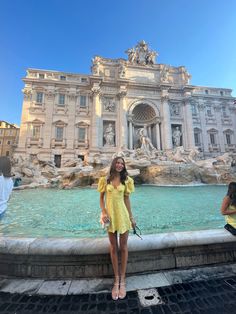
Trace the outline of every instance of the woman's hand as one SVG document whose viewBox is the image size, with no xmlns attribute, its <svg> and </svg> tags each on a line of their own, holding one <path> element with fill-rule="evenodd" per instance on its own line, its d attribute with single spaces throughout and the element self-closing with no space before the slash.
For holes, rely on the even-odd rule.
<svg viewBox="0 0 236 314">
<path fill-rule="evenodd" d="M 130 217 L 130 221 L 131 221 L 132 228 L 135 228 L 136 226 L 136 222 L 134 218 L 132 217 Z"/>
<path fill-rule="evenodd" d="M 102 212 L 100 217 L 100 221 L 102 224 L 109 223 L 110 220 L 108 215 L 106 213 Z"/>
</svg>

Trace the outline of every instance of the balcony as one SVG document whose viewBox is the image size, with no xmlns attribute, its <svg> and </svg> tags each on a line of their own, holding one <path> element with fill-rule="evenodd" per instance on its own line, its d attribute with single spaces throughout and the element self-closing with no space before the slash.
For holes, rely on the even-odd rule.
<svg viewBox="0 0 236 314">
<path fill-rule="evenodd" d="M 203 147 L 202 143 L 195 143 L 195 145 L 198 149 L 201 153 L 203 151 Z"/>
<path fill-rule="evenodd" d="M 54 111 L 55 114 L 67 114 L 68 110 L 68 105 L 65 105 L 55 104 Z"/>
<path fill-rule="evenodd" d="M 43 145 L 43 138 L 28 137 L 26 140 L 26 144 L 27 148 L 29 148 L 33 146 L 38 146 L 36 147 L 41 148 Z"/>
<path fill-rule="evenodd" d="M 225 144 L 225 151 L 228 152 L 236 152 L 236 145 L 234 144 Z"/>
<path fill-rule="evenodd" d="M 210 144 L 208 145 L 209 147 L 209 152 L 219 152 L 220 151 L 220 147 L 219 144 Z"/>
<path fill-rule="evenodd" d="M 86 148 L 86 150 L 89 146 L 89 141 L 87 140 L 82 141 L 76 140 L 74 142 L 74 148 L 76 149 L 81 148 L 79 147 Z"/>
<path fill-rule="evenodd" d="M 65 147 L 66 149 L 66 139 L 60 139 L 52 138 L 51 141 L 51 148 L 54 148 L 59 147 L 64 149 Z"/>
</svg>

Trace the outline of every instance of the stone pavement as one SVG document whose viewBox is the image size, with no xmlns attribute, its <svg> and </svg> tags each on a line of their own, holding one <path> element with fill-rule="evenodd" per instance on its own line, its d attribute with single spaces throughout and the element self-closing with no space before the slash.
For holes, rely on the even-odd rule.
<svg viewBox="0 0 236 314">
<path fill-rule="evenodd" d="M 48 291 L 48 295 L 41 294 L 39 288 L 38 293 L 32 288 L 34 284 L 28 286 L 29 288 L 28 293 L 5 292 L 11 289 L 16 291 L 20 288 L 20 284 L 15 282 L 15 289 L 12 281 L 6 281 L 2 280 L 0 284 L 0 314 L 28 314 L 45 313 L 68 314 L 95 314 L 110 313 L 123 314 L 140 313 L 145 314 L 149 313 L 158 314 L 170 313 L 207 314 L 215 313 L 219 314 L 236 313 L 236 280 L 235 265 L 226 265 L 219 267 L 211 267 L 163 273 L 169 281 L 169 285 L 162 285 L 166 283 L 163 279 L 161 284 L 156 278 L 161 278 L 160 273 L 156 274 L 136 277 L 141 279 L 144 284 L 143 289 L 134 289 L 130 284 L 130 290 L 124 300 L 113 301 L 109 291 L 101 291 L 102 284 L 99 291 L 93 293 L 73 294 L 68 294 L 69 290 L 60 291 L 60 295 L 52 295 L 54 291 Z M 140 286 L 140 282 L 134 278 L 129 277 L 126 282 L 133 282 L 133 286 Z M 147 280 L 153 286 L 156 282 L 156 286 L 147 288 Z M 61 282 L 61 286 L 66 286 L 67 282 Z M 25 280 L 21 287 L 25 286 Z M 53 286 L 53 282 L 51 282 L 51 289 Z"/>
</svg>

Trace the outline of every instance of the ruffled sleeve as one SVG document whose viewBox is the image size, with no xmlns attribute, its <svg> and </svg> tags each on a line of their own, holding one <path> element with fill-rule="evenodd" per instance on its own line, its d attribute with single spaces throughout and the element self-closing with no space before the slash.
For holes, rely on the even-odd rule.
<svg viewBox="0 0 236 314">
<path fill-rule="evenodd" d="M 126 196 L 133 192 L 134 192 L 135 188 L 134 190 L 134 180 L 131 178 L 129 176 L 125 182 L 125 189 L 124 193 Z"/>
<path fill-rule="evenodd" d="M 101 177 L 99 180 L 98 184 L 97 191 L 101 193 L 104 192 L 105 192 L 106 188 L 106 183 L 107 185 L 106 178 L 107 177 Z"/>
</svg>

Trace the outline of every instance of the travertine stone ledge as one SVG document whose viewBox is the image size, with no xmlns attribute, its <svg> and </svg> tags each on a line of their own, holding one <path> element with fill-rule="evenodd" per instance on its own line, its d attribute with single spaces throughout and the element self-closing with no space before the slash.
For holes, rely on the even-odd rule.
<svg viewBox="0 0 236 314">
<path fill-rule="evenodd" d="M 73 238 L 33 238 L 3 237 L 0 237 L 0 253 L 4 254 L 39 255 L 84 255 L 105 254 L 109 252 L 109 242 L 106 237 L 97 239 L 91 238 L 81 238 L 77 239 Z M 186 246 L 190 246 L 214 244 L 218 243 L 235 242 L 236 238 L 223 229 L 215 229 L 213 230 L 190 231 L 184 232 L 178 232 L 157 234 L 147 235 L 143 235 L 143 240 L 142 240 L 135 236 L 130 236 L 128 242 L 129 252 L 155 250 L 169 248 L 174 248 Z"/>
<path fill-rule="evenodd" d="M 0 275 L 18 277 L 58 279 L 63 278 L 99 277 L 108 276 L 113 274 L 109 254 L 109 243 L 107 237 L 96 239 L 86 238 L 80 239 L 68 238 L 30 238 L 0 237 Z M 236 262 L 236 238 L 223 229 L 219 230 L 215 230 L 166 233 L 162 234 L 144 235 L 142 240 L 135 236 L 130 236 L 128 244 L 129 246 L 129 258 L 127 268 L 128 274 L 171 269 L 178 269 L 195 266 L 214 265 Z"/>
</svg>

